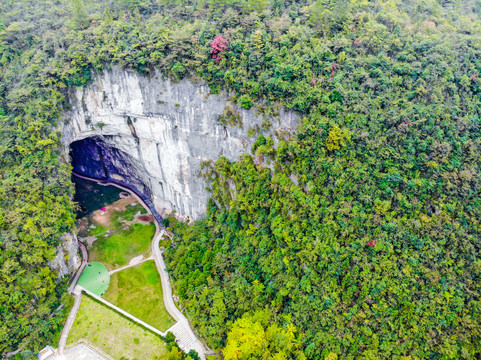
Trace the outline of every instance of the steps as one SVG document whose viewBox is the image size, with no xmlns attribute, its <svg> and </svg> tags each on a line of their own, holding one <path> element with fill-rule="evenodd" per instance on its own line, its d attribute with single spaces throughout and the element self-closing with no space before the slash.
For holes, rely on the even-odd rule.
<svg viewBox="0 0 481 360">
<path fill-rule="evenodd" d="M 174 325 L 165 332 L 171 332 L 175 335 L 177 343 L 182 350 L 187 353 L 191 350 L 195 350 L 200 355 L 201 359 L 205 359 L 204 352 L 202 346 L 197 339 L 192 337 L 189 330 L 181 320 Z"/>
</svg>

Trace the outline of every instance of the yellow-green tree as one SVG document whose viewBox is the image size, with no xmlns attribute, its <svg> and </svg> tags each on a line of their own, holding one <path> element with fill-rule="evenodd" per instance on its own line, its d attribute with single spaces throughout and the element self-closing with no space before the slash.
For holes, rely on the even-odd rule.
<svg viewBox="0 0 481 360">
<path fill-rule="evenodd" d="M 235 321 L 231 330 L 228 335 L 227 343 L 223 351 L 224 356 L 226 360 L 261 359 L 274 359 L 278 360 L 297 359 L 305 359 L 305 357 L 299 348 L 300 344 L 296 336 L 297 331 L 294 325 L 290 324 L 283 327 L 271 320 L 271 313 L 267 310 L 261 310 L 252 314 L 247 313 L 241 318 Z"/>
<path fill-rule="evenodd" d="M 335 150 L 339 150 L 340 148 L 346 144 L 346 140 L 348 140 L 350 134 L 347 132 L 340 129 L 338 125 L 335 125 L 330 131 L 328 135 L 328 138 L 326 144 L 327 149 L 331 151 Z"/>
</svg>

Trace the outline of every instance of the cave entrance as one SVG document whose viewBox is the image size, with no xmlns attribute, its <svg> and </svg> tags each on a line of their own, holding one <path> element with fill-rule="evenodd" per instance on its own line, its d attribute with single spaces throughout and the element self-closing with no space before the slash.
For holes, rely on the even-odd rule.
<svg viewBox="0 0 481 360">
<path fill-rule="evenodd" d="M 74 174 L 84 176 L 98 180 L 112 182 L 122 186 L 126 186 L 143 197 L 150 198 L 151 194 L 148 178 L 144 176 L 140 171 L 143 167 L 141 163 L 133 156 L 115 146 L 115 139 L 111 136 L 95 136 L 76 141 L 70 144 L 69 153 Z"/>
<path fill-rule="evenodd" d="M 150 209 L 152 214 L 159 224 L 162 226 L 162 218 L 158 213 L 152 201 L 152 188 L 150 182 L 149 177 L 145 172 L 145 168 L 141 161 L 126 151 L 122 150 L 117 146 L 118 138 L 111 136 L 94 136 L 72 142 L 69 148 L 69 153 L 74 175 L 78 175 L 93 179 L 112 183 L 128 189 L 136 193 Z M 133 144 L 125 143 L 125 147 L 129 149 L 137 149 L 137 143 Z"/>
<path fill-rule="evenodd" d="M 76 212 L 77 218 L 81 218 L 90 214 L 94 211 L 113 203 L 121 198 L 122 190 L 114 186 L 108 186 L 102 185 L 94 181 L 88 180 L 82 177 L 76 176 L 72 176 L 72 181 L 75 187 L 74 201 L 80 205 Z"/>
</svg>

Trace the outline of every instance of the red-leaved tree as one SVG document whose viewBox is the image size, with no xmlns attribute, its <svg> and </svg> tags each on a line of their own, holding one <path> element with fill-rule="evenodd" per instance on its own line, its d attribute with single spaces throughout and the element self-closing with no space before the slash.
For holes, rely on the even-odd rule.
<svg viewBox="0 0 481 360">
<path fill-rule="evenodd" d="M 221 54 L 225 52 L 227 48 L 227 43 L 228 41 L 220 35 L 217 35 L 214 39 L 210 44 L 211 48 L 210 52 L 212 55 L 212 57 L 216 62 L 218 65 L 222 59 L 222 58 Z"/>
<path fill-rule="evenodd" d="M 336 72 L 338 67 L 337 63 L 334 62 L 331 67 L 331 75 L 333 78 Z"/>
<path fill-rule="evenodd" d="M 376 239 L 372 239 L 374 240 L 369 241 L 366 245 L 370 247 L 376 247 L 377 240 Z"/>
</svg>

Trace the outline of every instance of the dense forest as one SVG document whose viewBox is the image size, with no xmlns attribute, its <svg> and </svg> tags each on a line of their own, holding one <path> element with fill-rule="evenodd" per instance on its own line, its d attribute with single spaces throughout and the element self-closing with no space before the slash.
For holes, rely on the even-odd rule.
<svg viewBox="0 0 481 360">
<path fill-rule="evenodd" d="M 74 227 L 70 166 L 60 146 L 58 128 L 72 88 L 89 84 L 95 73 L 115 63 L 149 76 L 156 67 L 171 78 L 207 82 L 214 93 L 226 91 L 241 108 L 253 108 L 263 120 L 260 127 L 249 131 L 257 140 L 251 151 L 235 163 L 225 158 L 206 164 L 203 173 L 212 194 L 205 219 L 189 225 L 170 220 L 176 241 L 165 254 L 177 293 L 195 327 L 211 348 L 222 349 L 228 359 L 475 359 L 481 356 L 480 156 L 481 150 L 481 0 L 324 0 L 49 0 L 0 0 L 0 355 L 19 348 L 18 358 L 28 358 L 55 337 L 67 314 L 57 308 L 64 302 L 65 281 L 60 281 L 48 265 L 63 234 Z M 272 138 L 263 136 L 282 106 L 301 115 L 296 134 L 281 133 Z M 219 121 L 234 126 L 243 126 L 229 110 Z"/>
</svg>

